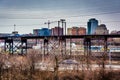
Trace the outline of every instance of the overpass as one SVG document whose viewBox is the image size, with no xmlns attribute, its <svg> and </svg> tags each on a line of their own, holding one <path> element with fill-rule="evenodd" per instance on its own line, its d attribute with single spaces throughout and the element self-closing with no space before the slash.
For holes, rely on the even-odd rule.
<svg viewBox="0 0 120 80">
<path fill-rule="evenodd" d="M 21 50 L 21 54 L 26 53 L 27 53 L 27 51 L 28 47 L 27 47 L 28 45 L 27 40 L 30 39 L 41 39 L 43 40 L 43 44 L 45 45 L 48 44 L 49 41 L 54 39 L 59 41 L 60 43 L 64 42 L 65 44 L 65 49 L 66 47 L 66 39 L 69 39 L 71 42 L 71 39 L 83 39 L 84 41 L 85 51 L 87 54 L 91 54 L 90 48 L 91 46 L 91 40 L 96 39 L 102 39 L 104 42 L 104 49 L 105 49 L 104 51 L 106 54 L 107 50 L 107 46 L 108 48 L 107 42 L 108 38 L 120 38 L 120 34 L 110 34 L 106 35 L 65 35 L 59 36 L 61 35 L 55 36 L 2 36 L 1 35 L 0 40 L 4 40 L 4 45 L 5 43 L 4 47 L 4 51 L 10 50 L 9 51 L 10 54 L 14 54 L 15 51 L 13 50 L 16 48 L 18 48 L 18 45 L 15 45 L 14 42 L 18 42 L 20 43 L 19 47 Z"/>
</svg>

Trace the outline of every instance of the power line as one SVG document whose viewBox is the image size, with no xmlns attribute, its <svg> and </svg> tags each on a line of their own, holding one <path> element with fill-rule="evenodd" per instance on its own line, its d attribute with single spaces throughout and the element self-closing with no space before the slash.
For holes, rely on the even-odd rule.
<svg viewBox="0 0 120 80">
<path fill-rule="evenodd" d="M 32 26 L 36 26 L 45 25 L 43 24 L 28 24 L 24 25 L 20 24 L 22 25 L 19 24 L 15 26 L 18 26 L 16 27 L 26 26 L 27 27 Z M 9 26 L 13 27 L 13 25 L 0 25 L 0 27 L 11 27 Z"/>
<path fill-rule="evenodd" d="M 77 9 L 79 8 L 75 8 L 75 10 L 81 11 L 88 10 L 98 9 L 102 9 L 115 8 L 119 8 L 120 6 L 120 5 L 109 5 L 111 6 L 106 5 L 105 6 L 99 7 L 98 6 L 94 7 L 82 8 Z M 27 9 L 14 9 L 16 8 L 12 9 L 13 8 L 9 9 L 4 7 L 5 8 L 1 7 L 0 8 L 0 9 L 5 10 L 7 9 L 7 11 L 32 11 L 30 10 L 34 11 L 38 11 L 39 10 Z M 65 10 L 71 10 L 71 8 L 66 8 L 61 6 L 60 9 Z M 47 9 L 43 9 L 46 10 L 50 10 L 48 7 Z M 51 12 L 53 12 L 52 10 Z"/>
<path fill-rule="evenodd" d="M 64 18 L 62 17 L 66 18 L 70 18 L 79 17 L 92 16 L 102 15 L 111 14 L 119 14 L 120 12 L 120 11 L 111 11 L 113 12 L 108 12 L 96 13 L 85 15 L 84 14 L 71 16 L 62 16 L 50 17 L 42 17 L 38 18 L 40 17 L 36 18 L 0 18 L 3 19 L 44 19 L 57 18 Z"/>
<path fill-rule="evenodd" d="M 86 21 L 82 22 L 84 21 L 80 22 L 82 21 L 78 21 L 76 22 L 67 22 L 70 23 L 86 23 Z M 107 23 L 106 22 L 108 23 L 115 22 L 120 22 L 120 21 L 102 21 L 103 22 Z"/>
<path fill-rule="evenodd" d="M 26 27 L 33 26 L 37 26 L 46 25 L 44 24 L 31 24 L 21 25 L 23 24 L 19 25 L 21 24 L 15 26 L 20 27 L 24 26 Z M 102 23 L 115 23 L 120 22 L 120 21 L 102 21 Z M 9 26 L 13 27 L 13 25 L 0 25 L 0 27 L 11 27 Z M 69 23 L 86 23 L 88 22 L 84 22 L 78 21 L 80 22 L 66 22 Z"/>
<path fill-rule="evenodd" d="M 98 13 L 86 15 L 79 15 L 73 16 L 69 16 L 70 18 L 73 17 L 81 17 L 90 16 L 94 16 L 92 15 L 96 16 L 94 15 L 99 15 L 112 14 L 116 14 L 120 13 L 120 11 L 115 11 L 117 12 L 110 12 Z"/>
</svg>

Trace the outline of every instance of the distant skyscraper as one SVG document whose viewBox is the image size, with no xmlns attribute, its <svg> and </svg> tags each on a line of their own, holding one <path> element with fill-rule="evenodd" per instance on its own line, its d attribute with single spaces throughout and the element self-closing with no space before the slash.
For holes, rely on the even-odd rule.
<svg viewBox="0 0 120 80">
<path fill-rule="evenodd" d="M 63 28 L 59 27 L 55 27 L 51 29 L 51 35 L 58 36 L 59 34 L 59 36 L 63 35 Z"/>
<path fill-rule="evenodd" d="M 86 28 L 82 27 L 79 27 L 78 30 L 78 35 L 86 35 Z"/>
<path fill-rule="evenodd" d="M 51 35 L 51 31 L 47 28 L 42 28 L 40 31 L 40 36 L 50 36 Z"/>
<path fill-rule="evenodd" d="M 97 20 L 94 18 L 91 19 L 90 18 L 87 24 L 87 34 L 94 34 L 95 32 L 95 30 L 98 26 L 98 20 Z"/>
<path fill-rule="evenodd" d="M 67 35 L 72 35 L 72 28 L 67 28 Z"/>
<path fill-rule="evenodd" d="M 117 30 L 113 30 L 113 32 L 112 30 L 110 34 L 117 34 Z"/>
<path fill-rule="evenodd" d="M 82 27 L 73 27 L 71 28 L 67 28 L 68 35 L 85 35 L 86 33 L 86 28 Z"/>
<path fill-rule="evenodd" d="M 96 34 L 109 34 L 109 30 L 107 30 L 107 28 L 105 24 L 101 24 L 96 28 L 95 33 Z"/>
<path fill-rule="evenodd" d="M 51 30 L 50 30 L 47 28 L 44 28 L 40 29 L 35 29 L 33 30 L 33 34 L 37 36 L 50 36 L 51 34 Z"/>
<path fill-rule="evenodd" d="M 72 27 L 72 35 L 78 35 L 78 27 Z"/>
</svg>

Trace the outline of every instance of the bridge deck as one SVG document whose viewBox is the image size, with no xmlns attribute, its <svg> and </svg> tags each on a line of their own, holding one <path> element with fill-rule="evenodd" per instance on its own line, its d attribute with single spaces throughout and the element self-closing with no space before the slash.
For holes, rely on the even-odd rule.
<svg viewBox="0 0 120 80">
<path fill-rule="evenodd" d="M 10 36 L 0 37 L 0 39 L 4 39 L 3 40 L 10 38 L 15 38 L 28 39 L 42 39 L 46 37 L 47 38 L 58 38 L 58 37 L 66 39 L 69 38 L 67 39 L 72 38 L 120 38 L 120 34 L 116 34 L 112 35 L 108 34 L 109 35 L 69 35 L 55 36 Z"/>
</svg>

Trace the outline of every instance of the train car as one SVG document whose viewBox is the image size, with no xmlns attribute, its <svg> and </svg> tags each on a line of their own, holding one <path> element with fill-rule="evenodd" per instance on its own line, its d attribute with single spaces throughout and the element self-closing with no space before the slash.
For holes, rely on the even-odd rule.
<svg viewBox="0 0 120 80">
<path fill-rule="evenodd" d="M 120 47 L 113 47 L 115 48 L 110 48 L 110 52 L 120 52 Z"/>
<path fill-rule="evenodd" d="M 91 46 L 91 51 L 94 52 L 102 52 L 103 51 L 103 47 L 101 46 Z"/>
</svg>

